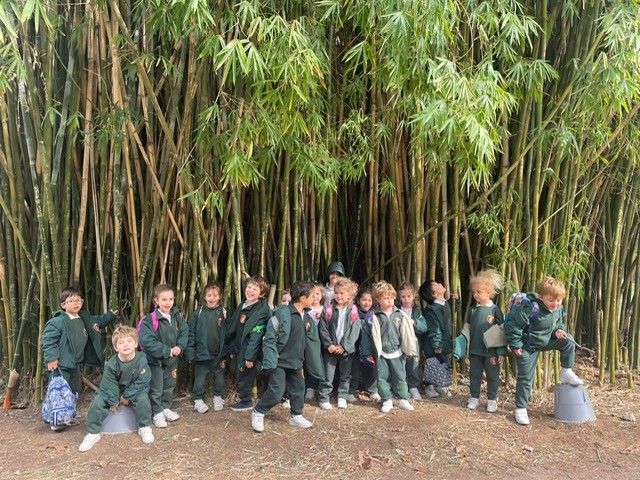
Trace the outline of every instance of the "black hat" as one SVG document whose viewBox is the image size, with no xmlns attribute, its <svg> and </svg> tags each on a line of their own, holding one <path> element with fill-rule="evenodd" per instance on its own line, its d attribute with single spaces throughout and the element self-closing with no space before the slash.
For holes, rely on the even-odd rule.
<svg viewBox="0 0 640 480">
<path fill-rule="evenodd" d="M 328 279 L 330 274 L 334 272 L 340 273 L 342 276 L 346 276 L 345 271 L 343 264 L 339 261 L 333 261 L 328 267 L 326 271 L 326 278 Z"/>
</svg>

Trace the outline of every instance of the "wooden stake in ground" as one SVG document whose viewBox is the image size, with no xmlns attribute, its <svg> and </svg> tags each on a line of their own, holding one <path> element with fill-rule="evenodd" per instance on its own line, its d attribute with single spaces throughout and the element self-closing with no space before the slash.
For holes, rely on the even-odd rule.
<svg viewBox="0 0 640 480">
<path fill-rule="evenodd" d="M 11 401 L 12 391 L 20 376 L 16 369 L 12 369 L 9 377 L 8 386 L 6 390 L 4 402 L 3 409 L 7 410 L 10 409 Z"/>
</svg>

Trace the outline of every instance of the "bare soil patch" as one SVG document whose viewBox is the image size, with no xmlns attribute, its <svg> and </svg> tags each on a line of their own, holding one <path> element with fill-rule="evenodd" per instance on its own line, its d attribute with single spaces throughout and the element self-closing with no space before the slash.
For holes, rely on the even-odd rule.
<svg viewBox="0 0 640 480">
<path fill-rule="evenodd" d="M 453 398 L 414 402 L 415 412 L 395 410 L 386 415 L 379 412 L 379 404 L 363 400 L 349 406 L 348 410 L 321 411 L 315 401 L 305 405 L 305 416 L 315 423 L 309 431 L 288 426 L 288 411 L 278 406 L 265 418 L 265 433 L 254 433 L 250 426 L 250 412 L 233 412 L 228 409 L 201 415 L 193 411 L 190 395 L 178 397 L 173 405 L 182 418 L 165 429 L 154 428 L 156 443 L 145 446 L 136 434 L 105 435 L 91 451 L 80 454 L 77 449 L 85 433 L 84 420 L 92 394 L 86 392 L 80 406 L 81 425 L 61 433 L 53 433 L 41 420 L 36 407 L 0 413 L 0 478 L 5 479 L 164 479 L 309 478 L 372 479 L 437 478 L 441 480 L 467 478 L 518 479 L 617 479 L 640 478 L 640 433 L 637 423 L 621 419 L 628 411 L 640 418 L 640 393 L 623 387 L 597 386 L 594 372 L 578 369 L 586 380 L 597 418 L 595 422 L 572 424 L 561 423 L 553 419 L 553 392 L 536 393 L 529 410 L 531 426 L 518 426 L 513 419 L 513 393 L 502 386 L 498 413 L 488 414 L 484 399 L 478 412 L 466 410 L 468 387 L 453 387 Z"/>
</svg>

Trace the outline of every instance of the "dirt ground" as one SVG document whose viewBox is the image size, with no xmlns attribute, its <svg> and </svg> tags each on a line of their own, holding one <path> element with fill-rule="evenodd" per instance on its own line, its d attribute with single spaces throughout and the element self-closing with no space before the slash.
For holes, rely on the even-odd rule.
<svg viewBox="0 0 640 480">
<path fill-rule="evenodd" d="M 104 435 L 90 452 L 79 453 L 77 449 L 85 433 L 84 420 L 92 393 L 85 393 L 79 408 L 81 425 L 61 433 L 51 432 L 35 408 L 13 409 L 0 414 L 0 479 L 197 479 L 292 478 L 389 479 L 436 478 L 440 480 L 476 478 L 509 479 L 640 479 L 640 431 L 637 423 L 621 419 L 630 411 L 640 420 L 640 393 L 625 387 L 598 386 L 594 371 L 578 367 L 577 371 L 586 381 L 597 418 L 594 422 L 567 424 L 553 419 L 553 392 L 536 393 L 529 410 L 531 426 L 518 426 L 513 419 L 513 392 L 502 384 L 499 411 L 493 414 L 486 413 L 484 397 L 479 411 L 467 411 L 468 386 L 452 387 L 453 398 L 414 402 L 415 412 L 400 411 L 396 408 L 386 415 L 379 412 L 379 404 L 363 400 L 353 404 L 346 410 L 321 411 L 315 401 L 305 405 L 304 415 L 315 423 L 312 429 L 304 430 L 288 426 L 288 410 L 277 406 L 265 419 L 265 433 L 254 433 L 250 426 L 250 412 L 212 411 L 204 415 L 194 413 L 189 395 L 178 397 L 173 405 L 182 418 L 165 429 L 154 428 L 155 444 L 144 445 L 137 434 Z"/>
</svg>

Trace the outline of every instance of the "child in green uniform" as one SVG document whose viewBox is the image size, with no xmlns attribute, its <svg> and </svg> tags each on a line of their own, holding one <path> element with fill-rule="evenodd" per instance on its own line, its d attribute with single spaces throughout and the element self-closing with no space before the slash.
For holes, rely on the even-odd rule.
<svg viewBox="0 0 640 480">
<path fill-rule="evenodd" d="M 60 305 L 63 310 L 56 312 L 53 318 L 48 321 L 44 329 L 41 341 L 43 352 L 43 358 L 48 370 L 53 371 L 58 367 L 74 393 L 79 392 L 81 378 L 80 371 L 80 364 L 103 368 L 104 362 L 104 345 L 100 330 L 114 321 L 116 317 L 117 311 L 113 311 L 103 315 L 95 316 L 82 309 L 84 301 L 80 290 L 73 287 L 67 287 L 60 294 Z"/>
<path fill-rule="evenodd" d="M 480 272 L 470 280 L 471 292 L 476 303 L 471 309 L 469 319 L 469 327 L 470 397 L 468 401 L 467 408 L 474 410 L 479 407 L 479 400 L 483 374 L 485 372 L 487 380 L 487 412 L 497 412 L 497 405 L 500 365 L 507 353 L 505 347 L 487 348 L 484 337 L 484 333 L 495 325 L 503 325 L 503 316 L 499 307 L 493 303 L 492 299 L 502 287 L 502 277 L 496 270 L 485 270 Z"/>
<path fill-rule="evenodd" d="M 373 313 L 373 293 L 371 288 L 367 287 L 363 287 L 358 290 L 356 297 L 356 302 L 361 323 L 361 330 L 360 337 L 357 344 L 357 354 L 352 363 L 351 380 L 348 401 L 355 401 L 355 393 L 358 389 L 361 383 L 369 394 L 371 401 L 380 401 L 380 396 L 377 389 L 377 371 L 374 364 L 363 357 L 361 343 L 364 341 L 370 342 Z M 370 347 L 367 351 L 371 351 Z"/>
<path fill-rule="evenodd" d="M 321 316 L 324 310 L 323 304 L 324 306 L 325 295 L 324 288 L 321 283 L 314 283 L 314 287 L 312 293 L 313 299 L 313 303 L 307 313 L 312 320 L 314 328 L 318 331 L 318 327 Z M 307 373 L 305 376 L 306 391 L 305 398 L 306 401 L 310 401 L 314 399 L 321 379 L 313 376 Z M 319 362 L 323 361 L 320 355 Z"/>
<path fill-rule="evenodd" d="M 251 416 L 252 426 L 255 431 L 260 432 L 264 431 L 264 416 L 276 405 L 280 402 L 286 389 L 290 400 L 291 415 L 289 425 L 305 428 L 310 428 L 313 424 L 303 416 L 305 386 L 303 372 L 307 347 L 307 338 L 310 334 L 315 336 L 317 341 L 317 332 L 312 319 L 305 313 L 305 309 L 309 309 L 314 302 L 313 290 L 314 286 L 313 282 L 301 281 L 293 284 L 290 289 L 291 303 L 278 308 L 269 322 L 263 342 L 264 346 L 264 368 L 270 372 L 267 389 L 253 411 Z M 316 360 L 316 368 L 320 362 Z"/>
<path fill-rule="evenodd" d="M 449 362 L 448 356 L 452 351 L 453 344 L 452 333 L 452 318 L 451 307 L 447 303 L 445 299 L 446 289 L 442 284 L 433 280 L 427 280 L 420 286 L 419 293 L 422 300 L 427 304 L 427 308 L 423 310 L 423 315 L 426 321 L 427 327 L 427 332 L 423 342 L 423 351 L 426 358 L 436 357 L 442 362 Z M 446 387 L 435 387 L 428 384 L 426 393 L 428 397 L 432 397 L 440 395 L 450 398 L 451 394 Z M 454 293 L 450 296 L 453 301 L 458 301 L 458 293 Z"/>
<path fill-rule="evenodd" d="M 188 342 L 189 328 L 175 304 L 175 289 L 169 284 L 159 284 L 154 287 L 154 298 L 156 321 L 154 322 L 151 314 L 146 315 L 140 325 L 140 343 L 144 350 L 151 370 L 150 397 L 154 425 L 159 428 L 167 428 L 167 421 L 171 422 L 179 419 L 179 415 L 171 409 L 176 381 L 179 358 L 186 348 Z"/>
<path fill-rule="evenodd" d="M 205 286 L 204 295 L 205 304 L 195 311 L 189 323 L 189 338 L 186 351 L 187 361 L 194 362 L 194 380 L 192 394 L 194 402 L 194 408 L 198 413 L 205 414 L 210 408 L 203 400 L 206 387 L 207 378 L 212 372 L 214 375 L 214 395 L 213 399 L 214 411 L 219 411 L 223 409 L 224 402 L 222 398 L 225 387 L 225 373 L 221 356 L 224 340 L 223 326 L 226 315 L 226 311 L 220 304 L 222 293 L 221 287 L 216 281 Z"/>
<path fill-rule="evenodd" d="M 575 359 L 575 343 L 572 336 L 566 332 L 563 322 L 564 312 L 561 304 L 566 295 L 566 290 L 562 282 L 548 275 L 536 285 L 536 293 L 527 293 L 527 301 L 514 308 L 504 327 L 509 346 L 515 356 L 517 367 L 517 380 L 515 398 L 516 402 L 515 419 L 518 424 L 529 425 L 527 408 L 538 358 L 540 351 L 559 350 L 562 369 L 559 376 L 560 382 L 575 385 L 582 385 L 583 381 L 572 370 Z"/>
<path fill-rule="evenodd" d="M 116 412 L 120 405 L 132 405 L 139 428 L 138 432 L 144 443 L 154 443 L 154 438 L 151 427 L 151 407 L 148 394 L 151 375 L 145 354 L 137 350 L 138 344 L 138 332 L 134 327 L 119 325 L 114 331 L 112 337 L 113 347 L 117 353 L 107 362 L 99 388 L 89 408 L 87 419 L 87 433 L 79 448 L 80 452 L 89 451 L 101 438 L 100 432 L 104 421 L 111 412 Z"/>
<path fill-rule="evenodd" d="M 253 409 L 253 388 L 257 373 L 261 370 L 261 348 L 266 324 L 270 316 L 270 309 L 266 300 L 270 287 L 264 278 L 255 275 L 247 280 L 245 290 L 245 300 L 232 314 L 225 329 L 225 343 L 223 355 L 230 355 L 232 369 L 236 375 L 237 383 L 237 392 L 241 400 L 230 407 L 233 411 L 245 411 Z"/>
<path fill-rule="evenodd" d="M 417 348 L 413 326 L 413 322 L 408 316 L 395 306 L 396 292 L 392 285 L 385 281 L 381 281 L 373 285 L 373 297 L 378 306 L 374 308 L 371 329 L 371 340 L 367 341 L 363 338 L 361 345 L 362 353 L 369 362 L 377 364 L 377 388 L 382 401 L 381 412 L 388 413 L 393 408 L 392 395 L 393 391 L 400 399 L 397 406 L 401 409 L 410 411 L 415 408 L 408 401 L 410 397 L 407 386 L 405 360 L 408 356 L 417 358 Z"/>
<path fill-rule="evenodd" d="M 412 399 L 417 400 L 423 400 L 418 389 L 421 383 L 420 356 L 420 350 L 424 335 L 427 330 L 426 322 L 422 314 L 421 310 L 416 303 L 416 292 L 414 286 L 409 282 L 403 282 L 398 289 L 400 309 L 410 317 L 414 322 L 414 330 L 416 337 L 416 343 L 418 350 L 418 358 L 407 357 L 406 362 L 406 372 L 407 382 Z"/>
<path fill-rule="evenodd" d="M 360 333 L 361 324 L 357 308 L 352 301 L 356 292 L 356 286 L 350 279 L 343 277 L 338 279 L 334 287 L 334 299 L 332 304 L 325 308 L 319 324 L 320 338 L 322 343 L 323 359 L 325 376 L 320 383 L 319 394 L 319 405 L 321 409 L 329 411 L 332 407 L 329 400 L 333 385 L 336 369 L 339 369 L 338 398 L 337 404 L 338 408 L 347 408 L 347 399 L 351 375 L 351 366 L 356 349 L 356 342 Z"/>
</svg>

